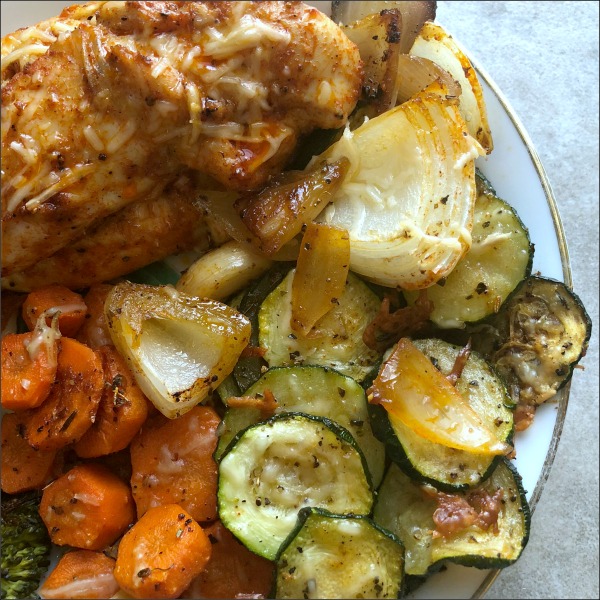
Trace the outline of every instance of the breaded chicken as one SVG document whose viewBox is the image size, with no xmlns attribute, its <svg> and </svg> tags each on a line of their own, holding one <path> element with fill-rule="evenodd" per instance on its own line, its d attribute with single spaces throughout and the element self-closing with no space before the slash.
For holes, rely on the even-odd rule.
<svg viewBox="0 0 600 600">
<path fill-rule="evenodd" d="M 82 238 L 91 227 L 98 228 L 102 220 L 136 201 L 156 201 L 186 167 L 204 173 L 217 187 L 234 190 L 256 189 L 284 168 L 300 136 L 316 128 L 343 127 L 358 98 L 363 72 L 357 49 L 328 17 L 300 2 L 99 2 L 68 9 L 56 20 L 47 21 L 31 45 L 32 33 L 3 39 L 2 130 L 2 272 L 4 277 L 22 271 Z"/>
</svg>

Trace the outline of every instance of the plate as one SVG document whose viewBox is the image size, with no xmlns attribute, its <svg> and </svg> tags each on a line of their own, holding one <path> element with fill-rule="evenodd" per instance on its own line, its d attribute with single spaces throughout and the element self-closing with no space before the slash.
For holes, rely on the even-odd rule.
<svg viewBox="0 0 600 600">
<path fill-rule="evenodd" d="M 477 159 L 477 166 L 490 181 L 500 197 L 513 206 L 528 229 L 535 248 L 533 271 L 572 285 L 570 266 L 565 238 L 556 203 L 544 169 L 525 129 L 497 85 L 466 49 L 482 83 L 494 144 L 492 155 Z M 517 456 L 515 464 L 522 477 L 530 505 L 534 509 L 549 473 L 559 441 L 568 402 L 569 390 L 568 384 L 557 396 L 555 401 L 541 406 L 531 427 L 517 436 L 516 443 Z M 497 570 L 480 570 L 450 564 L 447 569 L 433 576 L 410 597 L 415 598 L 482 598 L 498 574 Z M 72 2 L 58 1 L 2 1 L 1 36 L 20 28 L 59 14 L 60 10 Z M 329 2 L 309 2 L 324 12 L 329 12 Z M 536 535 L 534 522 L 531 537 Z"/>
</svg>

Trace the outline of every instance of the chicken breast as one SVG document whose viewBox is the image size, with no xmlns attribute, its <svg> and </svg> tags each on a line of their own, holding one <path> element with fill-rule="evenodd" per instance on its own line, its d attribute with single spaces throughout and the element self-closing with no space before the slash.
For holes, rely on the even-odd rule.
<svg viewBox="0 0 600 600">
<path fill-rule="evenodd" d="M 93 284 L 112 280 L 170 255 L 191 251 L 195 254 L 201 254 L 213 246 L 220 245 L 229 239 L 223 230 L 207 216 L 201 204 L 194 199 L 198 192 L 192 177 L 184 173 L 172 185 L 168 186 L 158 198 L 151 200 L 141 200 L 128 205 L 99 222 L 89 230 L 83 238 L 69 244 L 51 256 L 40 261 L 26 269 L 3 278 L 4 289 L 26 292 L 58 281 L 72 289 L 83 289 Z"/>
<path fill-rule="evenodd" d="M 57 19 L 45 23 L 40 34 L 16 35 L 3 42 L 2 125 L 2 275 L 7 276 L 23 271 L 77 240 L 110 215 L 137 201 L 156 201 L 185 167 L 204 173 L 216 188 L 236 190 L 256 189 L 284 167 L 301 136 L 315 128 L 343 127 L 358 98 L 363 73 L 358 50 L 328 17 L 300 2 L 99 2 L 68 9 Z"/>
</svg>

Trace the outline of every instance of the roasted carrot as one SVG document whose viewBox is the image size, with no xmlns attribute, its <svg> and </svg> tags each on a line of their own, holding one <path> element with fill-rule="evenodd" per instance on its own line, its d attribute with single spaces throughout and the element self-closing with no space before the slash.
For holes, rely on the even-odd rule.
<svg viewBox="0 0 600 600">
<path fill-rule="evenodd" d="M 57 368 L 58 339 L 47 337 L 38 328 L 36 331 L 20 334 L 7 334 L 2 338 L 1 349 L 1 366 L 2 372 L 1 403 L 3 407 L 10 410 L 21 411 L 38 407 L 48 398 L 56 376 Z"/>
<path fill-rule="evenodd" d="M 60 448 L 79 440 L 92 424 L 102 395 L 103 385 L 103 373 L 101 359 L 95 351 L 75 340 L 68 338 L 60 338 L 55 382 L 48 396 L 41 406 L 27 412 L 25 423 L 25 437 L 32 447 L 46 450 Z"/>
<path fill-rule="evenodd" d="M 171 420 L 161 415 L 148 419 L 131 444 L 132 470 L 131 484 L 139 518 L 152 506 L 174 503 L 182 506 L 199 522 L 216 519 L 217 466 L 213 458 L 217 442 L 216 430 L 221 420 L 213 408 L 202 406 L 197 406 L 181 417 Z"/>
<path fill-rule="evenodd" d="M 8 413 L 3 415 L 1 427 L 2 436 L 1 473 L 1 488 L 3 492 L 12 494 L 34 489 L 40 489 L 51 480 L 54 470 L 57 451 L 41 451 L 33 449 L 27 442 L 23 435 L 23 429 L 22 416 L 18 413 Z"/>
<path fill-rule="evenodd" d="M 176 598 L 188 587 L 190 583 L 205 567 L 211 556 L 211 544 L 205 532 L 189 513 L 176 503 L 150 508 L 138 522 L 124 535 L 119 544 L 114 575 L 121 588 L 127 593 L 136 598 Z"/>
<path fill-rule="evenodd" d="M 219 520 L 204 529 L 212 544 L 212 550 L 211 557 L 202 573 L 195 578 L 180 598 L 267 598 L 273 583 L 274 563 L 267 560 L 253 553 L 244 546 L 224 527 Z"/>
<path fill-rule="evenodd" d="M 113 346 L 102 346 L 97 351 L 102 360 L 104 377 L 104 387 L 101 399 L 94 423 L 74 446 L 75 451 L 81 458 L 91 458 L 106 455 L 126 448 L 137 433 L 147 417 L 148 411 L 148 403 L 146 397 L 135 382 L 134 378 L 125 361 Z"/>
<path fill-rule="evenodd" d="M 119 586 L 114 577 L 113 573 L 115 565 L 115 560 L 101 552 L 86 550 L 73 550 L 64 554 L 50 573 L 38 591 L 39 595 L 45 599 L 103 599 L 110 598 L 119 590 Z"/>
<path fill-rule="evenodd" d="M 29 329 L 33 330 L 39 317 L 45 313 L 48 325 L 54 315 L 58 313 L 58 324 L 61 334 L 68 337 L 73 337 L 84 322 L 87 308 L 81 295 L 62 285 L 47 285 L 31 291 L 26 297 L 22 307 L 22 317 Z"/>
<path fill-rule="evenodd" d="M 78 332 L 76 338 L 90 347 L 95 349 L 105 345 L 111 345 L 113 344 L 106 321 L 104 310 L 105 301 L 109 293 L 113 286 L 109 284 L 93 284 L 83 298 L 87 307 L 87 311 L 84 322 Z"/>
<path fill-rule="evenodd" d="M 58 545 L 68 545 L 77 548 L 92 550 L 101 550 L 116 541 L 135 520 L 135 507 L 129 486 L 105 467 L 99 464 L 87 463 L 76 466 L 47 486 L 43 492 L 39 512 L 48 530 L 52 542 Z"/>
</svg>

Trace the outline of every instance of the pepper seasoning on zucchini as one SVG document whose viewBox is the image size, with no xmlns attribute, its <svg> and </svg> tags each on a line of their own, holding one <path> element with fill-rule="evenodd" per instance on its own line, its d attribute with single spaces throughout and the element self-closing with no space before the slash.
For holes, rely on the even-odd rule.
<svg viewBox="0 0 600 600">
<path fill-rule="evenodd" d="M 388 456 L 402 468 L 410 477 L 422 482 L 431 484 L 442 490 L 451 492 L 474 487 L 490 476 L 501 457 L 500 453 L 491 454 L 456 448 L 419 434 L 382 406 L 371 403 L 369 409 L 374 433 L 386 446 Z M 455 383 L 455 387 L 462 400 L 481 419 L 482 425 L 492 432 L 497 440 L 508 445 L 512 444 L 513 426 L 513 405 L 502 381 L 484 359 L 475 352 L 470 352 Z M 413 340 L 413 345 L 431 361 L 431 368 L 437 368 L 443 376 L 451 375 L 461 354 L 461 348 L 437 339 Z"/>
<path fill-rule="evenodd" d="M 471 247 L 448 276 L 427 289 L 427 296 L 434 306 L 429 318 L 439 328 L 461 328 L 467 323 L 474 323 L 498 312 L 502 304 L 521 282 L 530 275 L 534 251 L 528 232 L 514 209 L 496 195 L 487 182 L 479 174 L 476 178 L 477 184 L 477 199 L 475 205 Z M 419 293 L 406 291 L 404 295 L 412 305 L 416 300 Z"/>
<path fill-rule="evenodd" d="M 444 493 L 431 486 L 422 486 L 410 479 L 395 464 L 391 465 L 379 490 L 373 518 L 375 522 L 397 535 L 405 547 L 405 571 L 407 575 L 423 576 L 436 571 L 447 561 L 483 569 L 508 567 L 518 559 L 527 543 L 530 529 L 530 511 L 520 476 L 510 461 L 502 459 L 489 479 L 473 490 L 451 494 Z"/>
<path fill-rule="evenodd" d="M 374 498 L 371 481 L 364 456 L 352 436 L 347 430 L 328 419 L 300 413 L 284 413 L 250 426 L 235 437 L 219 463 L 218 505 L 220 520 L 247 548 L 269 560 L 274 560 L 282 543 L 293 529 L 300 509 L 307 506 L 320 507 L 339 514 L 367 515 L 371 513 Z"/>
<path fill-rule="evenodd" d="M 274 598 L 401 598 L 404 575 L 404 549 L 400 541 L 395 535 L 379 526 L 370 517 L 333 514 L 321 509 L 307 507 L 300 511 L 296 526 L 280 548 L 277 559 L 276 588 Z"/>
</svg>

